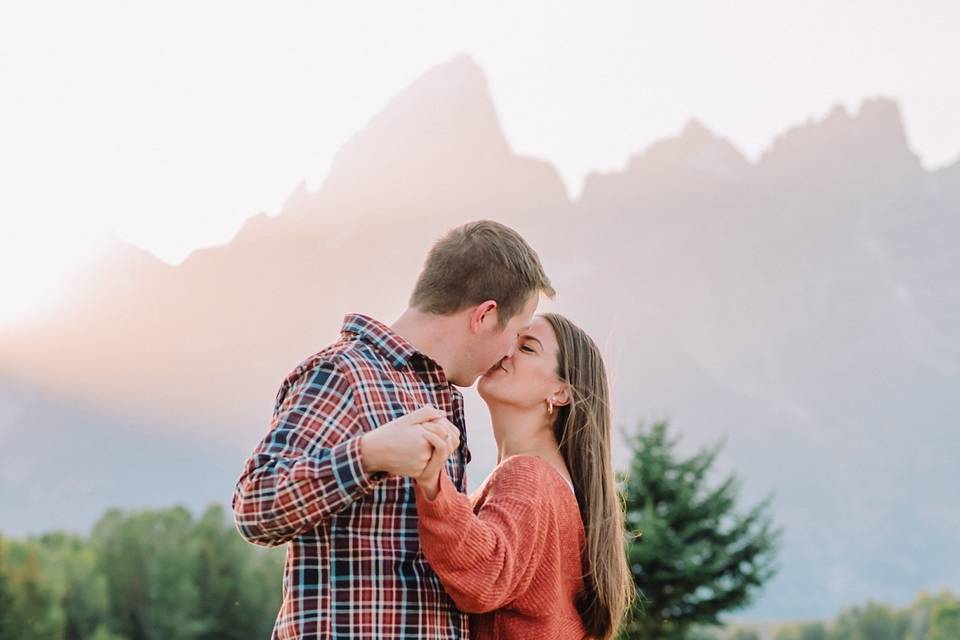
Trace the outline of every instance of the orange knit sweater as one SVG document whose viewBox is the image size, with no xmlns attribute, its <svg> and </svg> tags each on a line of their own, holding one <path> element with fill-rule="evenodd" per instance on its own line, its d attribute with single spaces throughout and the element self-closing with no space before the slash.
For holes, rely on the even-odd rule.
<svg viewBox="0 0 960 640">
<path fill-rule="evenodd" d="M 416 496 L 422 552 L 458 607 L 471 615 L 471 638 L 578 640 L 588 637 L 574 605 L 576 595 L 583 589 L 581 552 L 587 543 L 576 499 L 569 484 L 550 464 L 537 456 L 517 455 L 504 460 L 470 499 L 457 491 L 445 472 L 441 472 L 440 492 L 431 502 L 417 485 Z"/>
</svg>

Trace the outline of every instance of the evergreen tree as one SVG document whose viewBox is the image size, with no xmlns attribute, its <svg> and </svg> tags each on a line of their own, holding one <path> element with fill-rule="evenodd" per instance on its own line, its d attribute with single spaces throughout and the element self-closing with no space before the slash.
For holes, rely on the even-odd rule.
<svg viewBox="0 0 960 640">
<path fill-rule="evenodd" d="M 668 439 L 666 422 L 658 422 L 648 429 L 642 423 L 635 434 L 624 434 L 632 452 L 632 460 L 623 482 L 627 525 L 635 535 L 628 545 L 628 555 L 639 596 L 633 617 L 625 627 L 623 637 L 650 640 L 684 637 L 691 625 L 720 625 L 719 615 L 745 606 L 775 572 L 773 564 L 781 532 L 774 529 L 769 514 L 769 498 L 742 514 L 737 511 L 738 482 L 732 474 L 714 488 L 708 487 L 707 476 L 721 447 L 717 445 L 684 460 L 673 453 L 676 441 Z"/>
</svg>

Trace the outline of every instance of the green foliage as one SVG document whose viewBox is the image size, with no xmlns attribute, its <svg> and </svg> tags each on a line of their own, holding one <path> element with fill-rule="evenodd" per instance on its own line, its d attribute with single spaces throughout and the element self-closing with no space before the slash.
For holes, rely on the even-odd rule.
<svg viewBox="0 0 960 640">
<path fill-rule="evenodd" d="M 781 626 L 776 631 L 773 640 L 960 640 L 960 602 L 950 591 L 943 591 L 933 596 L 922 592 L 910 606 L 900 609 L 873 602 L 843 610 L 829 626 L 819 622 Z"/>
<path fill-rule="evenodd" d="M 221 524 L 226 516 L 220 507 L 213 507 L 204 514 L 196 526 L 193 540 L 194 578 L 200 590 L 200 607 L 209 617 L 205 630 L 197 637 L 204 640 L 246 640 L 253 633 L 258 637 L 269 637 L 277 611 L 281 603 L 281 590 L 282 558 L 275 551 L 259 549 L 248 544 L 232 529 L 224 529 Z"/>
<path fill-rule="evenodd" d="M 185 509 L 127 512 L 112 509 L 98 522 L 89 538 L 56 532 L 23 540 L 0 538 L 0 640 L 149 640 L 165 638 L 196 640 L 234 640 L 269 637 L 281 597 L 282 550 L 257 548 L 244 542 L 221 507 L 211 507 L 196 520 Z M 734 494 L 730 480 L 710 491 L 703 480 L 717 450 L 699 454 L 688 460 L 675 460 L 663 424 L 637 437 L 631 479 L 623 482 L 630 524 L 644 534 L 631 543 L 629 551 L 637 581 L 645 580 L 646 610 L 638 613 L 622 638 L 674 638 L 686 640 L 756 640 L 758 634 L 747 626 L 718 630 L 712 605 L 729 599 L 710 599 L 696 581 L 715 576 L 703 567 L 730 568 L 729 557 L 744 559 L 739 548 L 772 549 L 769 521 L 754 508 L 744 516 L 733 514 Z M 780 626 L 774 633 L 774 640 L 960 640 L 960 600 L 948 590 L 933 594 L 921 593 L 909 607 L 898 609 L 872 602 L 843 610 L 831 624 L 816 622 Z M 659 594 L 676 595 L 670 586 L 679 584 L 692 598 L 678 601 L 706 608 L 710 613 L 693 622 L 677 618 L 658 621 L 651 616 L 679 598 L 658 600 Z M 755 556 L 745 584 L 759 586 L 755 577 L 771 570 Z M 710 551 L 700 546 L 702 538 L 718 546 Z M 684 544 L 700 551 L 701 558 L 685 549 Z M 716 525 L 718 533 L 704 530 Z"/>
<path fill-rule="evenodd" d="M 106 578 L 98 572 L 95 552 L 79 536 L 60 533 L 46 534 L 35 540 L 42 562 L 42 573 L 51 590 L 52 598 L 63 619 L 62 637 L 69 640 L 87 638 L 93 635 L 100 621 L 104 619 L 108 606 Z"/>
<path fill-rule="evenodd" d="M 951 603 L 939 603 L 934 610 L 930 627 L 926 640 L 954 640 L 960 638 L 960 602 L 955 601 Z"/>
<path fill-rule="evenodd" d="M 101 625 L 96 628 L 93 634 L 89 636 L 90 640 L 128 640 L 123 636 L 117 635 L 108 630 L 105 626 Z"/>
<path fill-rule="evenodd" d="M 836 621 L 829 636 L 830 640 L 902 640 L 905 636 L 908 621 L 904 616 L 881 604 L 870 602 L 863 606 L 857 606 L 842 612 Z"/>
<path fill-rule="evenodd" d="M 724 637 L 716 627 L 700 626 L 692 626 L 685 631 L 682 636 L 683 640 L 725 640 Z M 625 636 L 629 638 L 633 636 Z"/>
<path fill-rule="evenodd" d="M 5 546 L 5 570 L 11 595 L 8 617 L 3 626 L 13 639 L 17 637 L 56 640 L 64 636 L 64 613 L 57 601 L 57 584 L 44 576 L 42 559 L 43 547 L 35 541 L 29 541 L 25 543 L 10 543 Z"/>
<path fill-rule="evenodd" d="M 13 618 L 14 614 L 14 599 L 15 595 L 8 574 L 6 557 L 7 551 L 7 544 L 1 535 L 0 538 L 0 640 L 13 640 L 16 636 Z"/>
<path fill-rule="evenodd" d="M 828 640 L 828 634 L 826 626 L 822 623 L 818 622 L 812 623 L 805 623 L 787 626 L 779 628 L 774 636 L 775 640 Z"/>
<path fill-rule="evenodd" d="M 96 525 L 89 539 L 56 532 L 23 541 L 0 541 L 0 640 L 38 639 L 48 640 L 225 640 L 269 636 L 281 600 L 282 551 L 260 549 L 244 542 L 227 518 L 223 508 L 214 505 L 196 521 L 184 508 L 126 513 L 111 509 Z"/>
<path fill-rule="evenodd" d="M 128 637 L 146 640 L 188 640 L 199 637 L 204 628 L 204 616 L 199 607 L 199 590 L 193 579 L 193 557 L 191 546 L 192 523 L 190 514 L 184 509 L 178 508 L 163 512 L 140 512 L 125 516 L 116 511 L 109 512 L 95 527 L 91 540 L 100 561 L 100 567 L 110 586 L 111 618 L 112 628 Z"/>
<path fill-rule="evenodd" d="M 950 591 L 942 591 L 935 594 L 921 592 L 913 604 L 903 613 L 908 620 L 905 640 L 927 640 L 931 632 L 931 627 L 935 614 L 941 608 L 958 604 L 957 598 Z"/>
<path fill-rule="evenodd" d="M 744 607 L 775 572 L 773 562 L 780 532 L 774 529 L 769 514 L 769 498 L 741 514 L 737 509 L 738 484 L 732 475 L 713 487 L 708 487 L 707 476 L 720 449 L 719 445 L 686 459 L 679 458 L 674 452 L 676 442 L 668 439 L 666 423 L 660 422 L 647 429 L 642 424 L 635 434 L 625 434 L 633 455 L 628 472 L 622 480 L 627 512 L 627 527 L 639 535 L 628 546 L 628 556 L 640 597 L 637 609 L 622 634 L 629 638 L 654 639 L 687 637 L 692 625 L 720 625 L 719 614 Z"/>
</svg>

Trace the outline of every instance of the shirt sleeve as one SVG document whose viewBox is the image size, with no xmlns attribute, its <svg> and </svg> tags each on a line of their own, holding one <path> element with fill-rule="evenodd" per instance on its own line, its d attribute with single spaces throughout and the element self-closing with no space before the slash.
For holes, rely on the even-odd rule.
<svg viewBox="0 0 960 640">
<path fill-rule="evenodd" d="M 528 462 L 508 460 L 495 471 L 481 508 L 475 514 L 470 499 L 456 490 L 445 471 L 441 473 L 440 491 L 434 500 L 429 499 L 418 485 L 415 489 L 418 513 L 418 527 L 423 553 L 458 608 L 467 613 L 484 613 L 501 608 L 524 593 L 528 587 L 544 553 L 550 506 L 536 487 L 541 486 L 536 468 Z"/>
<path fill-rule="evenodd" d="M 363 469 L 360 450 L 361 429 L 351 385 L 333 362 L 321 362 L 297 375 L 292 374 L 279 390 L 270 430 L 247 461 L 235 488 L 232 503 L 235 522 L 239 532 L 249 542 L 264 546 L 276 546 L 289 541 L 304 531 L 317 526 L 372 489 L 386 473 L 367 474 Z"/>
</svg>

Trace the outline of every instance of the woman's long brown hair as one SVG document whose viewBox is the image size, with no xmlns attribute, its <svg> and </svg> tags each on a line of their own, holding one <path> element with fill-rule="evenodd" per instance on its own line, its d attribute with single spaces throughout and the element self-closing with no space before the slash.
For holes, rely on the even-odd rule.
<svg viewBox="0 0 960 640">
<path fill-rule="evenodd" d="M 559 314 L 549 313 L 541 315 L 552 326 L 559 343 L 557 375 L 570 386 L 571 400 L 569 404 L 556 407 L 554 429 L 561 453 L 571 475 L 586 533 L 587 545 L 583 555 L 585 590 L 577 604 L 585 628 L 591 636 L 605 640 L 615 636 L 634 596 L 635 586 L 626 559 L 623 507 L 617 489 L 611 454 L 612 426 L 608 382 L 603 361 L 597 345 L 583 330 Z"/>
</svg>

